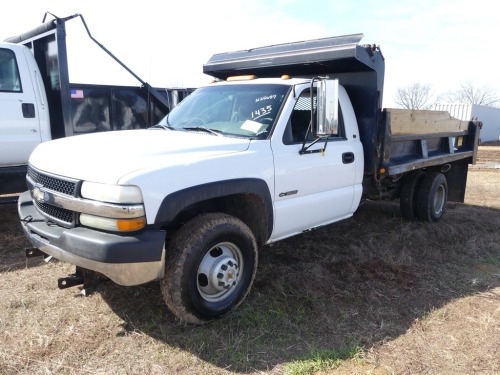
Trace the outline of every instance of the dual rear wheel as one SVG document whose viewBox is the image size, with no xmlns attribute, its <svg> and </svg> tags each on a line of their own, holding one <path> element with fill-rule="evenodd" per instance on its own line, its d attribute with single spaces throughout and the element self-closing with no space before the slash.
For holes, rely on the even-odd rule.
<svg viewBox="0 0 500 375">
<path fill-rule="evenodd" d="M 448 187 L 446 177 L 441 172 L 427 172 L 415 171 L 406 176 L 402 184 L 400 196 L 400 208 L 402 216 L 409 220 L 413 220 L 417 219 L 421 221 L 432 222 L 436 222 L 440 220 L 445 211 L 448 195 Z"/>
</svg>

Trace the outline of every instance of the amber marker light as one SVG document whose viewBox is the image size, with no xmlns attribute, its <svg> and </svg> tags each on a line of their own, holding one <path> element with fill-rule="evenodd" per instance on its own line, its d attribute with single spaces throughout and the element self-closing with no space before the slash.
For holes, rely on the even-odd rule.
<svg viewBox="0 0 500 375">
<path fill-rule="evenodd" d="M 379 173 L 383 175 L 386 173 L 386 169 L 383 167 L 379 169 Z"/>
<path fill-rule="evenodd" d="M 239 76 L 232 76 L 227 78 L 227 81 L 238 81 L 249 80 L 253 80 L 257 78 L 255 75 L 241 75 Z"/>
<path fill-rule="evenodd" d="M 146 223 L 146 217 L 141 217 L 128 219 L 110 218 L 101 217 L 82 213 L 80 216 L 80 223 L 84 226 L 86 226 L 102 230 L 110 231 L 117 232 L 115 231 L 124 232 L 130 232 L 139 230 L 145 227 Z"/>
<path fill-rule="evenodd" d="M 145 219 L 143 216 L 142 218 L 130 219 L 119 219 L 116 224 L 119 231 L 127 232 L 132 231 L 140 230 L 140 229 L 144 228 L 145 224 L 146 224 Z"/>
</svg>

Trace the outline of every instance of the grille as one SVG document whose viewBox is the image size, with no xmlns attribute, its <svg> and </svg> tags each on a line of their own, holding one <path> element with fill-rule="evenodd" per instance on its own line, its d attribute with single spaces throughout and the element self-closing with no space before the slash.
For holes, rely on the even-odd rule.
<svg viewBox="0 0 500 375">
<path fill-rule="evenodd" d="M 76 187 L 76 183 L 74 182 L 67 181 L 56 178 L 46 175 L 40 173 L 30 167 L 28 170 L 28 174 L 34 182 L 42 185 L 48 189 L 68 195 L 73 196 L 75 195 Z"/>
<path fill-rule="evenodd" d="M 70 196 L 76 196 L 76 191 L 77 183 L 72 181 L 63 180 L 58 178 L 41 173 L 30 167 L 28 169 L 28 174 L 32 180 L 36 183 L 43 185 L 44 188 Z M 34 200 L 36 207 L 47 216 L 47 217 L 64 226 L 73 226 L 75 222 L 75 216 L 74 212 L 63 208 L 56 207 L 46 203 L 39 202 Z"/>
<path fill-rule="evenodd" d="M 39 210 L 43 212 L 47 215 L 51 217 L 62 221 L 68 224 L 72 224 L 73 222 L 74 215 L 72 211 L 57 207 L 52 206 L 47 204 L 38 202 L 39 201 L 34 200 L 35 205 L 37 206 Z"/>
</svg>

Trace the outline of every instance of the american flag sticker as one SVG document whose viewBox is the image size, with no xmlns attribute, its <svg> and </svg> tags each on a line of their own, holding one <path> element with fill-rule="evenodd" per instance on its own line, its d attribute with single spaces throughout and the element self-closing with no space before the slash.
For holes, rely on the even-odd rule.
<svg viewBox="0 0 500 375">
<path fill-rule="evenodd" d="M 81 99 L 85 97 L 84 96 L 83 90 L 79 89 L 71 89 L 71 98 L 77 99 Z"/>
</svg>

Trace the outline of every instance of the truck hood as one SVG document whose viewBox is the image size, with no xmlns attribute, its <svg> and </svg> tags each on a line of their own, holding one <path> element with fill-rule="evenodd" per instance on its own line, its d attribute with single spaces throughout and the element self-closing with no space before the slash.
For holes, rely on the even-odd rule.
<svg viewBox="0 0 500 375">
<path fill-rule="evenodd" d="M 198 160 L 203 160 L 225 154 L 245 151 L 249 145 L 249 139 L 233 138 L 193 132 L 154 129 L 149 130 L 135 130 L 117 131 L 75 136 L 51 141 L 40 144 L 31 154 L 29 162 L 37 169 L 54 174 L 72 178 L 114 184 L 128 174 L 144 169 L 154 169 L 171 165 L 185 165 L 194 163 Z"/>
</svg>

